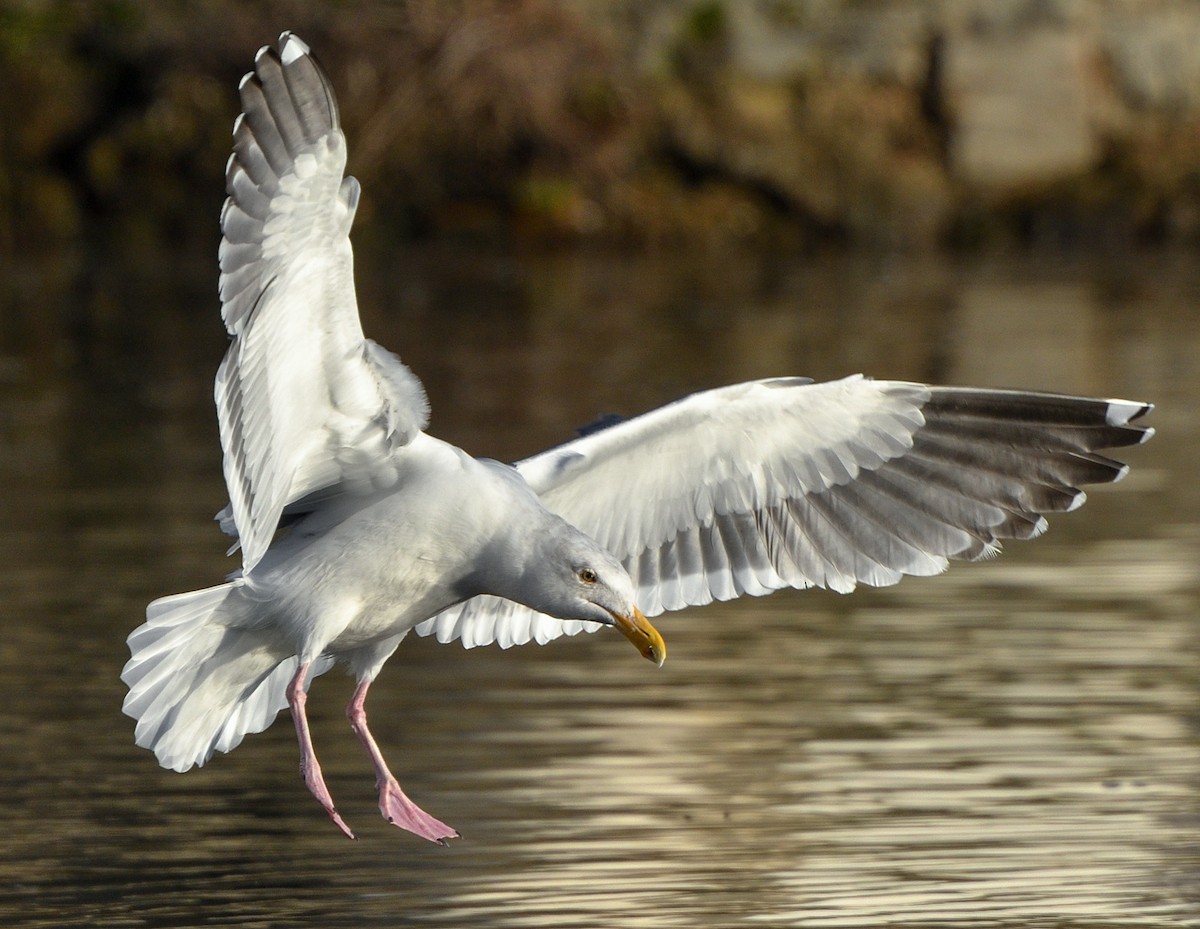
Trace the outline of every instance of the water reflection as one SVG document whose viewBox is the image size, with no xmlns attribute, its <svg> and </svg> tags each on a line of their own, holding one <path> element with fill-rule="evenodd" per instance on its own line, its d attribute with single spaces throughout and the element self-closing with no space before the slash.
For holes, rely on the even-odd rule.
<svg viewBox="0 0 1200 929">
<path fill-rule="evenodd" d="M 995 562 L 848 598 L 814 592 L 696 610 L 664 621 L 673 659 L 657 674 L 607 635 L 505 653 L 407 641 L 373 692 L 373 720 L 410 793 L 467 836 L 447 850 L 428 848 L 377 820 L 368 766 L 340 715 L 351 681 L 333 674 L 316 686 L 310 709 L 332 790 L 361 841 L 341 842 L 294 776 L 295 741 L 282 724 L 185 777 L 158 770 L 119 712 L 123 640 L 151 596 L 210 583 L 230 567 L 208 519 L 224 500 L 209 389 L 224 342 L 212 308 L 210 268 L 137 282 L 137 292 L 10 293 L 0 332 L 0 591 L 8 620 L 0 646 L 0 735 L 3 739 L 0 924 L 16 926 L 381 926 L 644 927 L 709 925 L 1111 927 L 1180 925 L 1200 918 L 1200 675 L 1197 671 L 1200 522 L 1193 471 L 1200 279 L 1185 261 L 1099 269 L 1004 263 L 968 268 L 849 259 L 810 265 L 722 255 L 685 260 L 566 255 L 538 259 L 411 253 L 399 265 L 363 263 L 367 331 L 405 356 L 430 388 L 436 432 L 479 452 L 511 458 L 558 440 L 602 411 L 636 411 L 698 387 L 779 372 L 831 377 L 857 370 L 918 379 L 1033 386 L 1157 399 L 1159 436 L 1137 455 L 1134 473 L 1037 541 Z"/>
</svg>

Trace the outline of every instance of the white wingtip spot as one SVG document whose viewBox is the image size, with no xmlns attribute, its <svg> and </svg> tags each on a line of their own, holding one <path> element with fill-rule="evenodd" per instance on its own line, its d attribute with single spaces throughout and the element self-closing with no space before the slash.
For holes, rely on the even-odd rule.
<svg viewBox="0 0 1200 929">
<path fill-rule="evenodd" d="M 310 53 L 309 46 L 290 32 L 284 32 L 280 38 L 282 43 L 281 58 L 283 64 L 288 65 Z"/>
<path fill-rule="evenodd" d="M 1151 405 L 1143 403 L 1117 399 L 1109 399 L 1106 414 L 1106 424 L 1112 426 L 1122 426 L 1128 424 L 1131 420 L 1147 413 L 1152 409 Z"/>
<path fill-rule="evenodd" d="M 992 559 L 998 557 L 1002 551 L 1002 544 L 997 540 L 986 545 L 979 554 L 973 560 L 979 561 Z M 1035 536 L 1043 531 L 1046 524 L 1043 517 L 1039 527 L 1034 528 Z"/>
<path fill-rule="evenodd" d="M 1086 492 L 1079 490 L 1074 498 L 1067 508 L 1065 512 L 1071 512 L 1077 510 L 1086 502 L 1087 498 Z M 1045 523 L 1045 518 L 1041 517 L 1040 522 Z"/>
<path fill-rule="evenodd" d="M 1141 437 L 1138 444 L 1143 444 L 1151 439 L 1155 434 L 1156 430 L 1152 427 L 1147 427 L 1145 432 Z"/>
</svg>

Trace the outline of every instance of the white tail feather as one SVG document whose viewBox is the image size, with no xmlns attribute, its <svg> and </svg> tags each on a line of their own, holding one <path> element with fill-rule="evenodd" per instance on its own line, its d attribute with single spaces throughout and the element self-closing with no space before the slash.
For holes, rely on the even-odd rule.
<svg viewBox="0 0 1200 929">
<path fill-rule="evenodd" d="M 162 767 L 182 772 L 207 761 L 215 750 L 228 752 L 239 744 L 244 735 L 266 729 L 286 704 L 286 689 L 299 660 L 286 647 L 262 631 L 238 627 L 237 621 L 246 604 L 240 593 L 241 579 L 223 585 L 162 598 L 147 607 L 147 621 L 128 637 L 131 656 L 121 675 L 129 690 L 123 706 L 124 713 L 136 719 L 136 744 L 154 751 Z M 330 661 L 317 662 L 310 679 L 328 668 Z"/>
</svg>

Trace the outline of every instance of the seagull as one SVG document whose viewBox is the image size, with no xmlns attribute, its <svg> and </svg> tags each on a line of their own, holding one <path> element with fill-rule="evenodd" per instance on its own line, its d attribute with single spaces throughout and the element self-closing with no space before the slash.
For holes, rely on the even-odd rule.
<svg viewBox="0 0 1200 929">
<path fill-rule="evenodd" d="M 1119 481 L 1128 467 L 1098 452 L 1149 440 L 1154 429 L 1133 425 L 1152 404 L 1009 390 L 955 388 L 854 376 L 819 384 L 802 377 L 776 377 L 704 391 L 631 419 L 608 424 L 513 465 L 476 457 L 427 433 L 428 403 L 420 381 L 398 357 L 363 335 L 356 301 L 349 234 L 361 190 L 344 172 L 347 150 L 332 85 L 301 38 L 285 31 L 275 47 L 263 47 L 239 87 L 243 113 L 235 120 L 219 255 L 222 316 L 232 341 L 216 376 L 215 393 L 229 503 L 216 517 L 243 562 L 221 585 L 156 599 L 128 641 L 123 711 L 136 720 L 135 743 L 153 751 L 162 767 L 183 772 L 266 728 L 286 706 L 296 728 L 304 783 L 339 830 L 355 838 L 334 805 L 315 752 L 305 709 L 309 685 L 337 662 L 357 678 L 346 716 L 374 765 L 380 812 L 388 822 L 440 845 L 459 834 L 406 797 L 368 726 L 365 700 L 375 678 L 408 632 L 473 646 L 510 646 L 614 627 L 660 667 L 666 644 L 646 616 L 780 589 L 821 587 L 840 592 L 941 573 L 951 559 L 977 560 L 998 553 L 1002 540 L 1036 538 L 1047 526 L 1045 514 L 1072 511 L 1086 499 L 1078 485 Z"/>
</svg>

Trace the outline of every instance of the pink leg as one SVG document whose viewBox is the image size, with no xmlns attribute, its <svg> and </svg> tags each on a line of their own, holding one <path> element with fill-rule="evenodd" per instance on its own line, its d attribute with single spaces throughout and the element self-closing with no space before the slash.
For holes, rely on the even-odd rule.
<svg viewBox="0 0 1200 929">
<path fill-rule="evenodd" d="M 296 730 L 300 749 L 300 771 L 306 785 L 337 827 L 350 839 L 355 839 L 354 835 L 334 808 L 332 798 L 325 783 L 314 749 L 305 710 L 307 695 L 303 684 L 310 667 L 309 663 L 301 663 L 286 691 L 289 706 Z"/>
<path fill-rule="evenodd" d="M 354 731 L 368 752 L 376 769 L 380 811 L 387 821 L 419 836 L 446 846 L 446 839 L 460 837 L 456 830 L 426 813 L 405 795 L 396 779 L 390 771 L 378 746 L 368 728 L 364 704 L 370 681 L 366 680 L 359 683 L 347 708 L 347 716 Z"/>
</svg>

